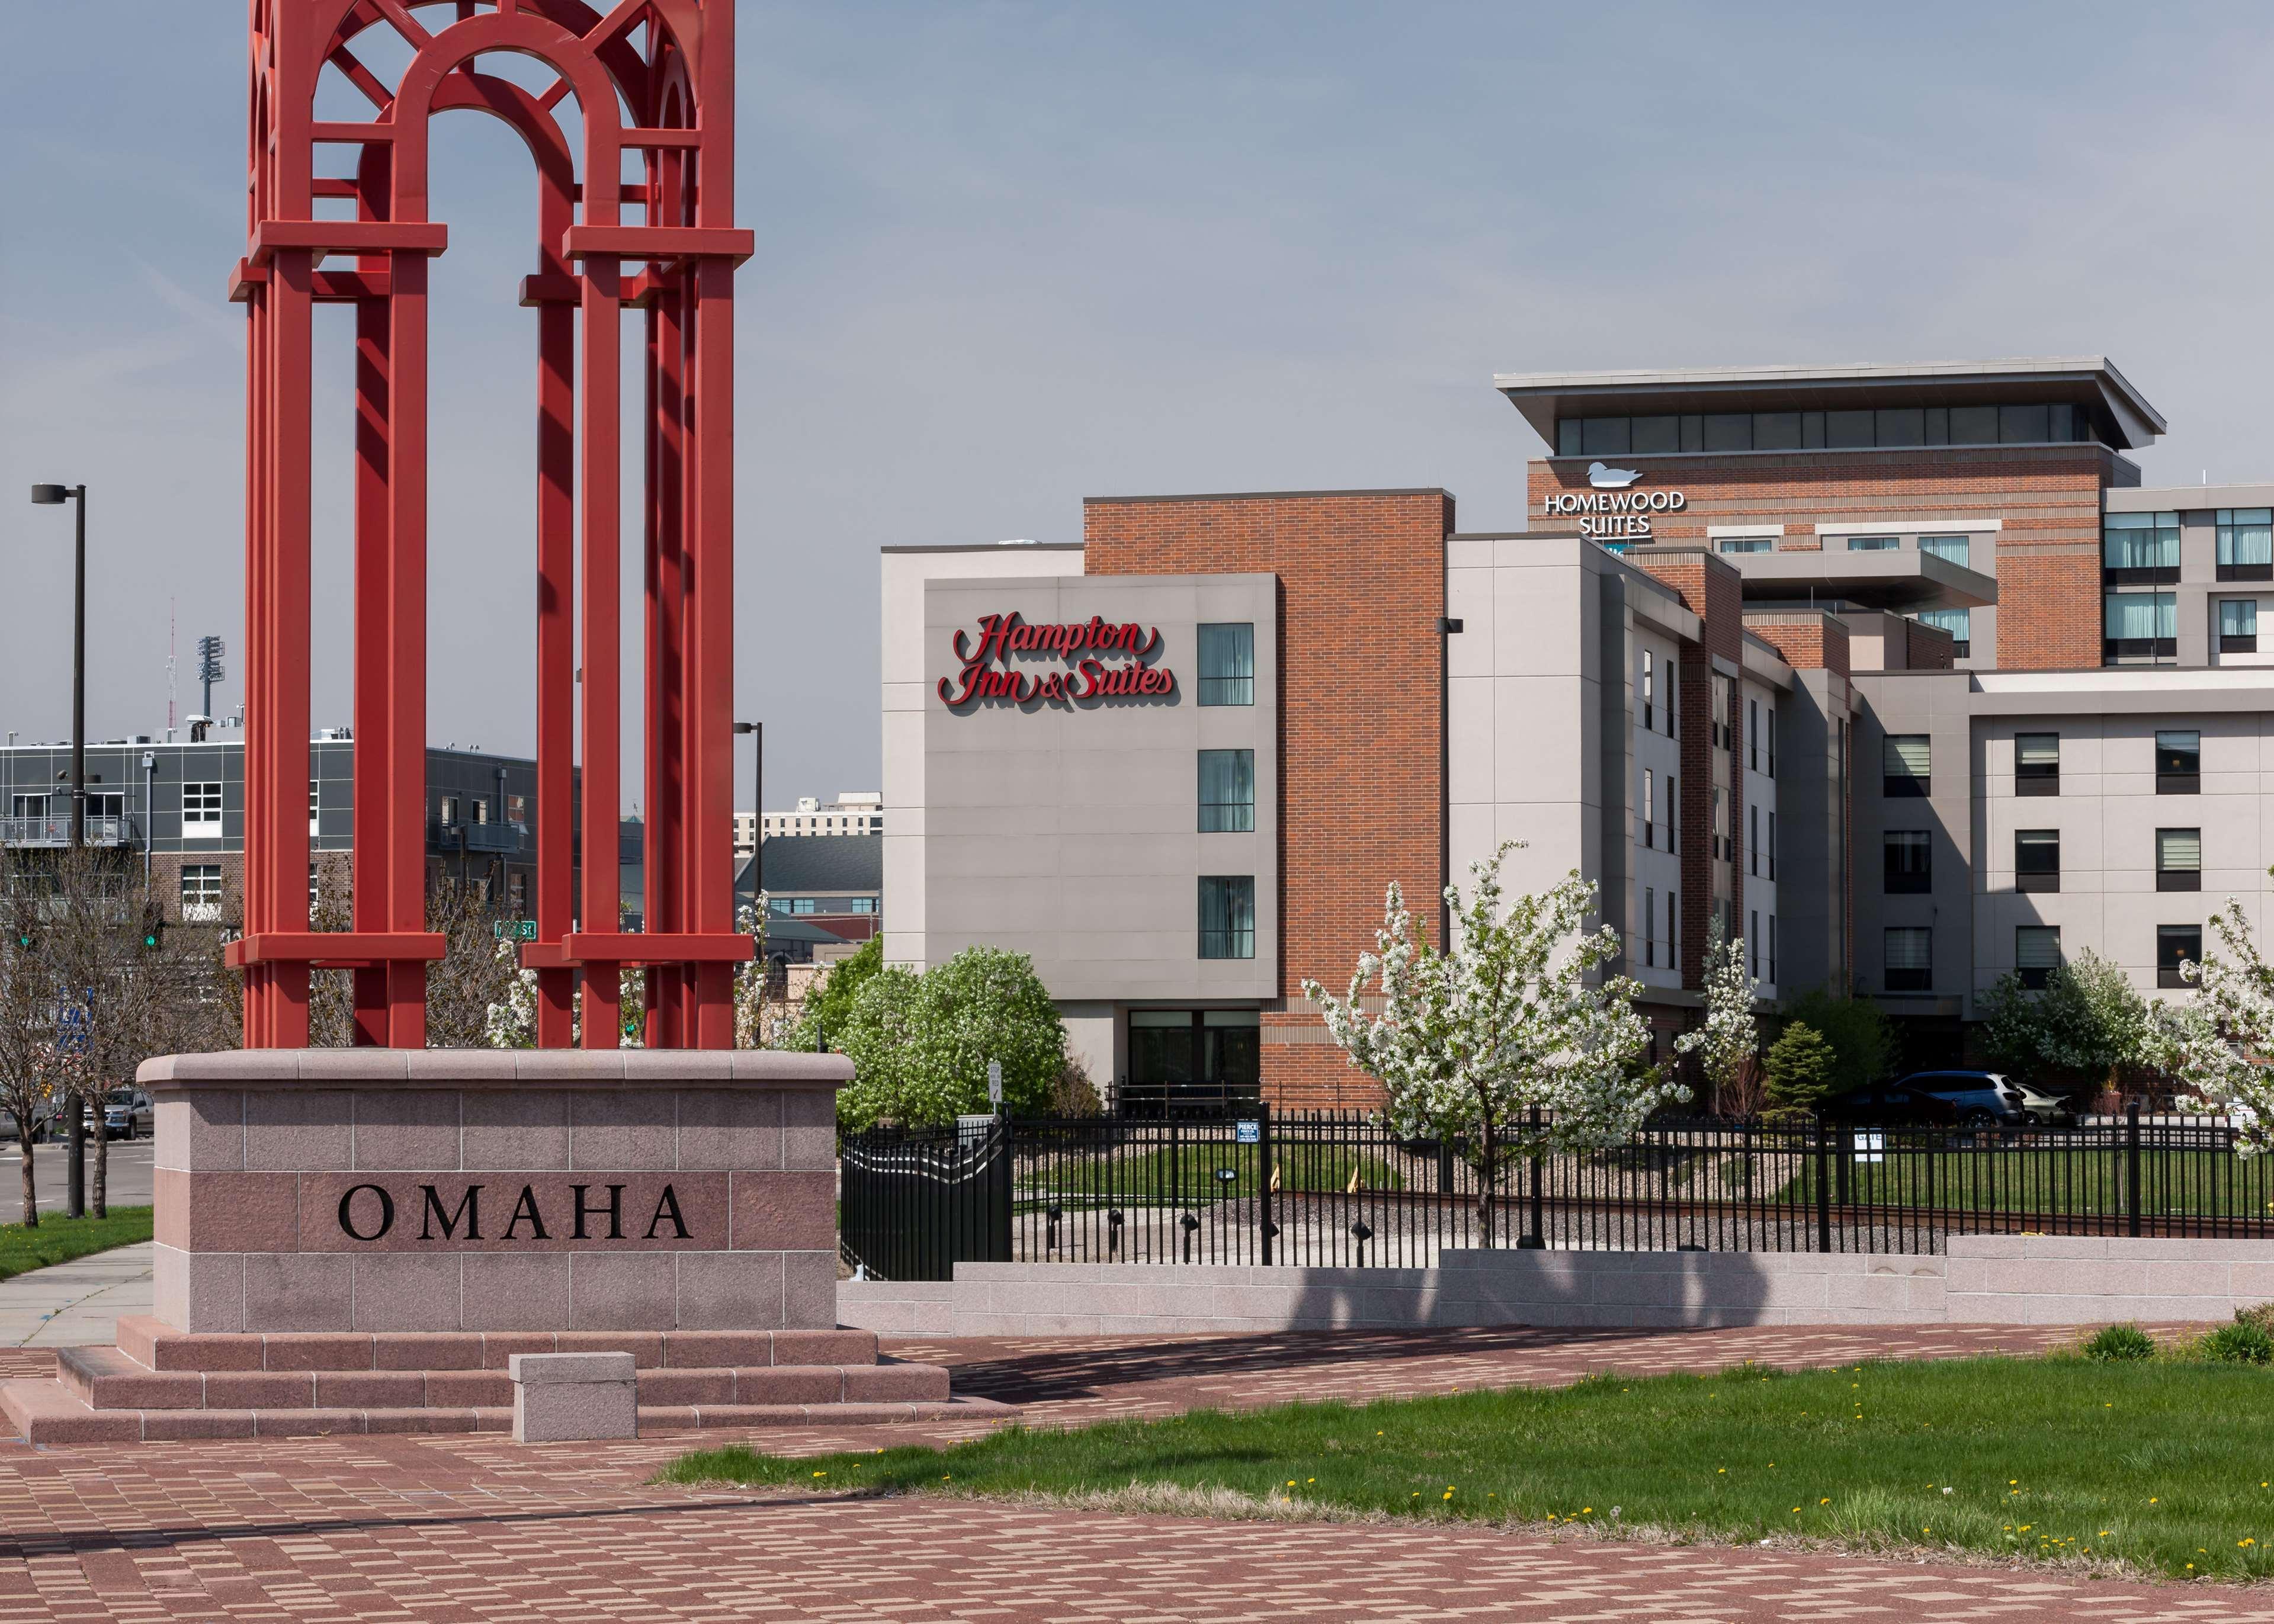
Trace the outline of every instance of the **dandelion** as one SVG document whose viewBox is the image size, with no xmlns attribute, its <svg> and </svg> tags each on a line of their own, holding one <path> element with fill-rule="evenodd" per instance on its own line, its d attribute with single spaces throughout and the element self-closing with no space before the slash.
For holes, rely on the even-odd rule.
<svg viewBox="0 0 2274 1624">
<path fill-rule="evenodd" d="M 1819 1505 L 1829 1505 L 1829 1497 L 1824 1497 L 1819 1500 Z"/>
<path fill-rule="evenodd" d="M 1953 1488 L 1949 1486 L 1945 1486 L 1940 1491 L 1941 1494 L 1946 1496 L 1951 1495 L 1954 1492 Z"/>
<path fill-rule="evenodd" d="M 825 1471 L 817 1470 L 811 1474 L 816 1478 L 823 1477 L 827 1475 Z"/>
</svg>

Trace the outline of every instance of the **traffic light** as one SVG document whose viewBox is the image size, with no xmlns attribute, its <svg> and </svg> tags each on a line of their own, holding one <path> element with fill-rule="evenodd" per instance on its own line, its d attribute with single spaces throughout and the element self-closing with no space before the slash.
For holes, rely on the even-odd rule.
<svg viewBox="0 0 2274 1624">
<path fill-rule="evenodd" d="M 28 953 L 34 948 L 36 938 L 28 929 L 19 929 L 15 937 L 16 944 L 19 951 Z"/>
<path fill-rule="evenodd" d="M 154 951 L 162 946 L 164 921 L 162 914 L 154 908 L 146 914 L 142 928 L 141 944 L 145 950 Z"/>
</svg>

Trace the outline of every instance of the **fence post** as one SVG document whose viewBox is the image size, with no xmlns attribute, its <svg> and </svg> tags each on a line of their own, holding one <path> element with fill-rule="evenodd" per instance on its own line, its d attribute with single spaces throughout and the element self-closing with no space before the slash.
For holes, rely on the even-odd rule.
<svg viewBox="0 0 2274 1624">
<path fill-rule="evenodd" d="M 1818 1251 L 1827 1253 L 1832 1251 L 1829 1137 L 1826 1120 L 1819 1115 L 1816 1119 L 1815 1162 L 1818 1230 Z"/>
<path fill-rule="evenodd" d="M 2141 1185 L 2140 1101 L 2135 1098 L 2127 1103 L 2126 1173 L 2127 1234 L 2136 1238 L 2142 1234 L 2143 1203 Z"/>
<path fill-rule="evenodd" d="M 990 1256 L 993 1260 L 1004 1262 L 1014 1261 L 1013 1183 L 1015 1155 L 1013 1124 L 1006 1114 L 998 1117 L 990 1175 Z"/>
<path fill-rule="evenodd" d="M 1275 1261 L 1273 1202 L 1273 1141 L 1271 1109 L 1267 1100 L 1258 1105 L 1259 1209 L 1261 1264 L 1269 1267 Z"/>
</svg>

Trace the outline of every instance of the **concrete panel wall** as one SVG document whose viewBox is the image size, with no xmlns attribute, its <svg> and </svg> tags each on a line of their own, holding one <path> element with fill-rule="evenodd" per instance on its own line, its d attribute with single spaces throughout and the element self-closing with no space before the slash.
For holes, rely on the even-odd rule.
<svg viewBox="0 0 2274 1624">
<path fill-rule="evenodd" d="M 1952 1237 L 1946 1255 L 1571 1252 L 1447 1252 L 1435 1269 L 1037 1264 L 960 1264 L 953 1282 L 840 1282 L 838 1310 L 843 1324 L 881 1332 L 947 1335 L 1169 1335 L 1308 1329 L 1494 1326 L 1671 1326 L 1939 1323 L 2032 1325 L 2226 1320 L 2240 1307 L 2274 1299 L 2274 1258 L 2257 1242 L 1987 1236 Z"/>
</svg>

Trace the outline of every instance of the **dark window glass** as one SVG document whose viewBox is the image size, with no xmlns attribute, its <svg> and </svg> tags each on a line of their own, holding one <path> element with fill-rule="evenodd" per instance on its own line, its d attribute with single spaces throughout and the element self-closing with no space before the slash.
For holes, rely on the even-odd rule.
<svg viewBox="0 0 2274 1624">
<path fill-rule="evenodd" d="M 1199 751 L 1199 832 L 1251 832 L 1254 828 L 1254 768 L 1253 749 L 1222 749 Z"/>
<path fill-rule="evenodd" d="M 1260 1088 L 1260 1019 L 1254 1011 L 1207 1011 L 1201 1016 L 1201 1061 L 1205 1081 L 1225 1085 L 1231 1093 L 1254 1097 Z"/>
<path fill-rule="evenodd" d="M 1931 446 L 1947 445 L 1950 439 L 1949 413 L 1946 408 L 1928 408 L 1924 412 L 1925 444 Z"/>
<path fill-rule="evenodd" d="M 2104 658 L 2107 660 L 2168 660 L 2176 658 L 2176 595 L 2170 592 L 2110 592 L 2104 595 Z"/>
<path fill-rule="evenodd" d="M 1825 413 L 1826 446 L 1833 448 L 1850 448 L 1871 447 L 1875 444 L 1875 412 L 1866 410 L 1828 410 Z"/>
<path fill-rule="evenodd" d="M 1630 419 L 1624 417 L 1584 418 L 1582 438 L 1584 455 L 1627 454 L 1630 451 Z"/>
<path fill-rule="evenodd" d="M 1658 454 L 1673 453 L 1679 450 L 1679 418 L 1674 416 L 1638 416 L 1631 420 L 1630 449 L 1634 454 Z"/>
<path fill-rule="evenodd" d="M 1741 451 L 1752 449 L 1752 419 L 1751 414 L 1706 414 L 1704 417 L 1704 449 L 1708 452 L 1723 451 Z"/>
<path fill-rule="evenodd" d="M 2044 404 L 1999 407 L 1999 439 L 2004 443 L 2041 443 L 2050 439 L 2049 411 Z"/>
<path fill-rule="evenodd" d="M 2216 577 L 2222 581 L 2274 581 L 2274 509 L 2216 509 Z"/>
<path fill-rule="evenodd" d="M 1915 447 L 1925 444 L 1924 410 L 1918 408 L 1883 409 L 1876 413 L 1876 440 L 1879 447 Z"/>
<path fill-rule="evenodd" d="M 2156 831 L 2157 891 L 2197 891 L 2201 890 L 2202 844 L 2200 828 L 2167 828 Z"/>
<path fill-rule="evenodd" d="M 1806 411 L 1802 414 L 1803 448 L 1823 448 L 1826 439 L 1825 413 L 1821 411 Z"/>
<path fill-rule="evenodd" d="M 2197 730 L 2158 730 L 2154 736 L 2157 793 L 2200 793 L 2200 735 Z"/>
<path fill-rule="evenodd" d="M 1254 630 L 1252 623 L 1202 623 L 1197 628 L 1199 680 L 1197 703 L 1201 705 L 1250 705 L 1254 704 Z"/>
<path fill-rule="evenodd" d="M 1753 448 L 1758 450 L 1797 449 L 1801 447 L 1801 414 L 1797 412 L 1773 412 L 1753 414 Z"/>
<path fill-rule="evenodd" d="M 1928 831 L 1888 831 L 1884 835 L 1884 890 L 1886 894 L 1928 894 L 1931 891 L 1931 835 Z"/>
<path fill-rule="evenodd" d="M 1889 735 L 1884 741 L 1883 795 L 1887 798 L 1924 797 L 1931 793 L 1931 738 L 1927 735 Z"/>
<path fill-rule="evenodd" d="M 2257 651 L 2257 600 L 2246 598 L 2220 600 L 2219 605 L 2219 651 L 2223 653 L 2250 653 Z"/>
<path fill-rule="evenodd" d="M 2018 891 L 2058 891 L 2059 888 L 2060 860 L 2060 837 L 2058 830 L 2016 831 L 2014 862 Z"/>
<path fill-rule="evenodd" d="M 1567 456 L 1583 455 L 1583 421 L 1577 418 L 1559 418 L 1557 422 L 1557 455 Z"/>
<path fill-rule="evenodd" d="M 1146 1086 L 1189 1083 L 1199 1080 L 1195 1064 L 1195 1023 L 1191 1011 L 1133 1011 L 1129 1017 L 1130 1073 L 1132 1083 Z"/>
<path fill-rule="evenodd" d="M 1954 445 L 1977 445 L 1996 444 L 1999 440 L 1999 411 L 1995 406 L 1954 406 L 1948 409 L 1949 443 Z"/>
<path fill-rule="evenodd" d="M 1887 928 L 1883 934 L 1883 963 L 1886 989 L 1889 992 L 1921 992 L 1931 990 L 1931 931 L 1925 927 Z"/>
<path fill-rule="evenodd" d="M 1199 881 L 1200 959 L 1253 959 L 1254 955 L 1254 881 L 1253 876 L 1201 876 Z"/>
<path fill-rule="evenodd" d="M 2172 583 L 2180 579 L 2180 527 L 2176 512 L 2109 514 L 2104 519 L 2104 581 L 2112 584 L 2148 584 Z"/>
<path fill-rule="evenodd" d="M 2014 740 L 2015 759 L 2015 793 L 2022 795 L 2058 795 L 2059 792 L 2059 735 L 2056 733 L 2017 733 Z"/>
<path fill-rule="evenodd" d="M 2015 930 L 2015 959 L 2017 972 L 2022 985 L 2029 989 L 2041 989 L 2046 986 L 2051 971 L 2061 963 L 2059 927 L 2022 926 Z"/>
<path fill-rule="evenodd" d="M 2159 988 L 2180 988 L 2189 985 L 2180 972 L 2182 964 L 2201 962 L 2202 957 L 2202 928 L 2198 925 L 2159 925 L 2157 931 L 2157 984 Z"/>
<path fill-rule="evenodd" d="M 1703 450 L 1703 417 L 1698 414 L 1688 414 L 1681 417 L 1681 449 L 1688 454 Z"/>
</svg>

